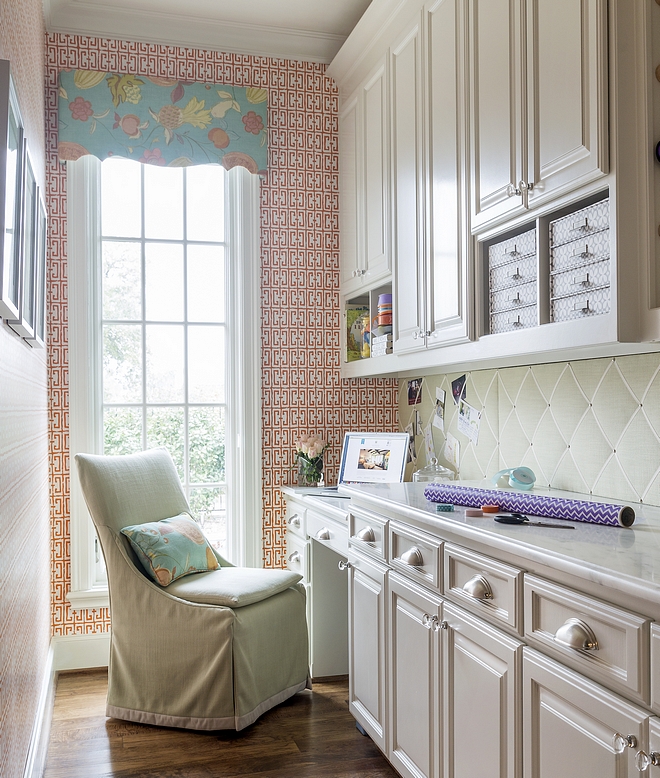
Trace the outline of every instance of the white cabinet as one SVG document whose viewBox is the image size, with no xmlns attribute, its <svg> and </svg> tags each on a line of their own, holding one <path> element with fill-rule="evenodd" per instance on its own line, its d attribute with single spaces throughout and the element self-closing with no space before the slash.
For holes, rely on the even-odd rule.
<svg viewBox="0 0 660 778">
<path fill-rule="evenodd" d="M 513 215 L 562 193 L 579 187 L 608 172 L 607 55 L 607 10 L 605 0 L 476 0 L 471 4 L 469 30 L 471 71 L 472 231 L 489 222 Z"/>
<path fill-rule="evenodd" d="M 340 171 L 341 291 L 343 296 L 353 295 L 357 292 L 389 277 L 391 273 L 390 251 L 388 107 L 387 60 L 384 56 L 377 66 L 346 101 L 340 116 Z"/>
<path fill-rule="evenodd" d="M 441 677 L 440 628 L 442 604 L 440 598 L 391 571 L 388 577 L 389 635 L 389 695 L 390 721 L 388 758 L 398 772 L 405 778 L 439 778 L 441 771 Z"/>
<path fill-rule="evenodd" d="M 352 714 L 383 752 L 387 753 L 386 734 L 386 600 L 385 587 L 387 568 L 351 550 L 348 557 L 350 565 L 349 570 L 349 708 Z"/>
</svg>

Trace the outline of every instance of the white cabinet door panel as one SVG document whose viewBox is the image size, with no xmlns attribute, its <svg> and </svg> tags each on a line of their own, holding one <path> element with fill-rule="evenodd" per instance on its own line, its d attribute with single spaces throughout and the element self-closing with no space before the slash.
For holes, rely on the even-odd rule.
<svg viewBox="0 0 660 778">
<path fill-rule="evenodd" d="M 346 104 L 340 117 L 340 258 L 342 293 L 347 293 L 360 288 L 362 282 L 360 277 L 356 275 L 360 268 L 359 233 L 359 194 L 361 182 L 360 171 L 360 139 L 361 121 L 358 96 L 354 95 Z"/>
</svg>

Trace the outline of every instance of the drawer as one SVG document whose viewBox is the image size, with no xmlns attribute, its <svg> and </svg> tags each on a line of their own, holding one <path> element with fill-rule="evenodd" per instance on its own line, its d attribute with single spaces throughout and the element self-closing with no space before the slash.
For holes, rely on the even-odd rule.
<svg viewBox="0 0 660 778">
<path fill-rule="evenodd" d="M 447 598 L 476 613 L 481 616 L 507 626 L 522 635 L 522 610 L 521 603 L 522 581 L 522 571 L 477 553 L 449 544 L 444 545 L 444 593 Z"/>
<path fill-rule="evenodd" d="M 609 198 L 587 207 L 578 210 L 564 217 L 550 222 L 549 228 L 550 232 L 550 244 L 552 247 L 582 238 L 609 228 L 610 223 L 609 206 Z"/>
<path fill-rule="evenodd" d="M 524 611 L 525 637 L 530 643 L 591 678 L 613 688 L 617 688 L 643 702 L 649 703 L 649 620 L 557 584 L 531 576 L 525 576 L 524 589 Z"/>
<path fill-rule="evenodd" d="M 490 289 L 491 293 L 498 290 L 537 280 L 537 259 L 536 255 L 531 255 L 503 265 L 490 269 Z"/>
<path fill-rule="evenodd" d="M 490 315 L 490 331 L 492 334 L 533 327 L 538 325 L 538 312 L 537 305 L 532 305 Z"/>
<path fill-rule="evenodd" d="M 551 297 L 556 298 L 574 295 L 581 295 L 585 292 L 600 288 L 609 287 L 611 272 L 610 259 L 607 259 L 581 266 L 565 271 L 555 273 L 551 277 Z"/>
<path fill-rule="evenodd" d="M 510 310 L 525 306 L 534 305 L 537 303 L 538 288 L 536 281 L 530 282 L 513 287 L 491 292 L 490 299 L 490 310 L 491 314 Z"/>
<path fill-rule="evenodd" d="M 441 575 L 441 556 L 443 543 L 439 539 L 410 527 L 391 521 L 389 525 L 389 559 L 391 566 L 406 576 L 440 591 L 442 582 Z"/>
<path fill-rule="evenodd" d="M 304 539 L 305 537 L 305 527 L 306 509 L 298 502 L 287 499 L 286 512 L 286 527 L 288 533 L 292 533 Z"/>
<path fill-rule="evenodd" d="M 308 543 L 304 540 L 290 534 L 287 535 L 287 549 L 286 556 L 287 568 L 293 572 L 301 574 L 305 583 L 309 580 L 308 567 Z"/>
<path fill-rule="evenodd" d="M 378 560 L 385 561 L 387 557 L 387 520 L 369 513 L 355 510 L 349 514 L 349 545 L 365 554 Z"/>
<path fill-rule="evenodd" d="M 611 305 L 611 289 L 608 287 L 584 292 L 579 294 L 561 298 L 551 299 L 551 320 L 555 322 L 586 318 L 591 316 L 609 313 Z"/>
<path fill-rule="evenodd" d="M 559 271 L 609 258 L 610 254 L 610 232 L 609 228 L 590 236 L 572 241 L 552 248 L 550 252 L 550 271 Z"/>
<path fill-rule="evenodd" d="M 306 519 L 307 533 L 310 538 L 331 548 L 342 556 L 346 556 L 348 552 L 348 528 L 341 525 L 328 517 L 317 514 L 308 510 Z"/>
<path fill-rule="evenodd" d="M 507 263 L 524 256 L 531 255 L 536 255 L 537 251 L 536 242 L 536 230 L 535 228 L 509 239 L 491 245 L 488 250 L 489 267 L 492 268 L 502 264 Z"/>
</svg>

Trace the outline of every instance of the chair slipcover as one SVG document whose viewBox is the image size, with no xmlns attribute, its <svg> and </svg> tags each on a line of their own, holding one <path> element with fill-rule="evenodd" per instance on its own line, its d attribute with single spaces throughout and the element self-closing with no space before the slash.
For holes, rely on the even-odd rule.
<svg viewBox="0 0 660 778">
<path fill-rule="evenodd" d="M 230 567 L 240 600 L 252 603 L 233 608 L 208 603 L 208 591 L 202 603 L 185 599 L 185 586 L 161 588 L 146 576 L 121 529 L 130 525 L 162 520 L 190 510 L 172 459 L 166 449 L 155 449 L 131 455 L 111 457 L 79 454 L 75 456 L 83 492 L 101 543 L 107 568 L 112 622 L 107 707 L 107 716 L 143 723 L 203 730 L 243 729 L 272 707 L 305 688 L 310 688 L 304 587 L 299 583 L 280 591 L 282 571 L 273 571 L 275 581 L 268 581 L 268 571 L 259 571 L 269 595 L 255 602 L 255 570 L 233 567 L 217 553 L 221 569 Z"/>
</svg>

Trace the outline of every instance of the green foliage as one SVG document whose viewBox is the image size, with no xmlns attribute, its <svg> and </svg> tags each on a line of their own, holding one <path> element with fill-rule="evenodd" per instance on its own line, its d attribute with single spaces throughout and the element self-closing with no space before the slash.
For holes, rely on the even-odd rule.
<svg viewBox="0 0 660 778">
<path fill-rule="evenodd" d="M 104 413 L 104 454 L 109 455 L 123 455 L 137 452 L 142 450 L 142 413 L 140 408 L 105 408 Z"/>
</svg>

